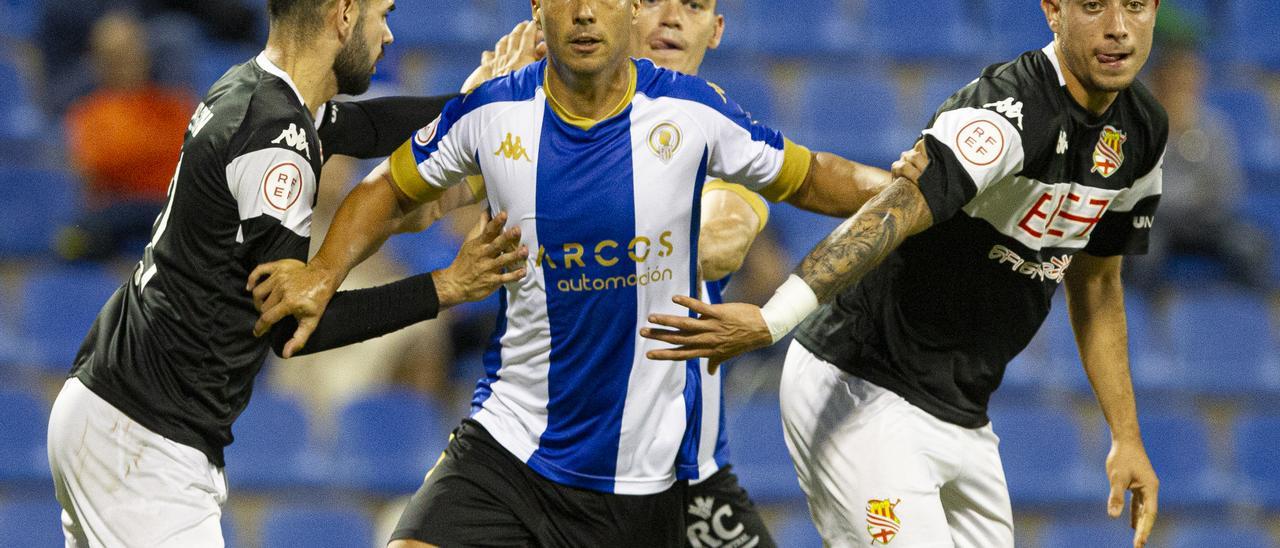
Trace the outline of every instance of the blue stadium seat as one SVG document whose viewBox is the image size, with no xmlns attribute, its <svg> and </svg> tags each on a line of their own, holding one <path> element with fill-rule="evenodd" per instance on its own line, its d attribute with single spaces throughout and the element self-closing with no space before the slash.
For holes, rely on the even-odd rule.
<svg viewBox="0 0 1280 548">
<path fill-rule="evenodd" d="M 41 0 L 0 0 L 0 15 L 6 23 L 0 28 L 0 36 L 16 39 L 28 39 L 32 37 L 39 23 L 41 4 Z"/>
<path fill-rule="evenodd" d="M 757 503 L 768 504 L 787 502 L 802 502 L 804 498 L 784 438 L 779 405 L 775 392 L 738 402 L 730 401 L 726 411 L 726 423 L 729 434 L 729 445 L 730 459 L 742 485 Z"/>
<path fill-rule="evenodd" d="M 788 267 L 798 265 L 801 259 L 816 245 L 830 234 L 844 220 L 805 211 L 786 205 L 771 208 L 769 221 L 765 228 L 776 238 L 788 257 Z"/>
<path fill-rule="evenodd" d="M 1273 548 L 1277 546 L 1276 540 L 1264 530 L 1256 526 L 1225 525 L 1218 523 L 1212 524 L 1186 525 L 1176 527 L 1173 531 L 1169 544 L 1170 548 L 1201 548 L 1213 546 L 1218 546 L 1236 548 Z M 1165 484 L 1162 482 L 1162 496 L 1161 503 L 1163 508 L 1163 488 Z"/>
<path fill-rule="evenodd" d="M 1257 40 L 1257 36 L 1269 36 L 1276 28 L 1280 28 L 1280 5 L 1272 0 L 1236 0 L 1229 3 L 1230 8 L 1229 23 L 1225 36 L 1233 38 L 1224 45 L 1232 50 L 1232 57 L 1239 62 L 1258 67 L 1274 70 L 1280 70 L 1280 43 L 1275 40 Z"/>
<path fill-rule="evenodd" d="M 61 547 L 65 542 L 61 527 L 61 510 L 50 492 L 38 499 L 28 500 L 16 500 L 0 502 L 0 546 L 11 547 Z"/>
<path fill-rule="evenodd" d="M 1049 28 L 1043 11 L 1038 3 L 1019 0 L 987 0 L 987 23 L 991 38 L 1000 57 L 992 62 L 1010 60 L 1025 51 L 1041 49 L 1053 40 L 1053 33 Z"/>
<path fill-rule="evenodd" d="M 777 546 L 792 548 L 820 548 L 824 545 L 822 539 L 815 526 L 809 513 L 804 507 L 800 506 L 787 512 L 776 527 L 770 530 Z"/>
<path fill-rule="evenodd" d="M 974 58 L 988 46 L 987 32 L 978 26 L 978 21 L 970 20 L 971 4 L 952 0 L 914 0 L 906 10 L 902 4 L 891 2 L 867 2 L 864 25 L 871 37 L 870 46 L 876 51 L 897 60 L 909 62 L 947 62 Z"/>
<path fill-rule="evenodd" d="M 22 293 L 24 299 L 20 331 L 34 347 L 39 363 L 53 371 L 69 370 L 76 355 L 97 314 L 123 281 L 97 266 L 49 268 L 28 279 Z"/>
<path fill-rule="evenodd" d="M 1209 394 L 1247 394 L 1264 395 L 1280 391 L 1280 384 L 1273 363 L 1276 348 L 1267 305 L 1264 299 L 1251 293 L 1226 291 L 1196 291 L 1183 293 L 1172 305 L 1169 313 L 1171 341 L 1176 363 L 1181 373 L 1179 381 L 1194 390 Z"/>
<path fill-rule="evenodd" d="M 785 9 L 779 9 L 776 3 L 754 0 L 743 0 L 743 13 L 747 21 L 728 20 L 726 25 L 732 25 L 734 32 L 728 32 L 728 44 L 732 49 L 741 46 L 748 50 L 780 55 L 824 55 L 856 52 L 858 47 L 866 43 L 866 31 L 860 24 L 858 14 L 850 11 L 849 6 L 834 3 L 829 0 L 788 0 Z"/>
<path fill-rule="evenodd" d="M 437 222 L 424 232 L 396 235 L 388 240 L 388 246 L 392 254 L 412 273 L 428 272 L 449 266 L 456 256 L 462 244 L 462 239 L 450 230 L 451 219 L 447 218 Z"/>
<path fill-rule="evenodd" d="M 699 74 L 725 91 L 726 97 L 735 102 L 755 120 L 776 129 L 775 104 L 771 83 L 766 75 L 758 71 L 732 70 L 721 70 L 714 73 L 704 72 Z"/>
<path fill-rule="evenodd" d="M 1105 494 L 1107 490 L 1104 473 L 1099 472 L 1095 474 L 1084 457 L 1078 427 L 1071 416 L 1060 409 L 1011 406 L 991 407 L 990 414 L 994 431 L 1001 439 L 999 448 L 1013 505 L 1058 509 L 1077 507 Z"/>
<path fill-rule="evenodd" d="M 444 95 L 458 93 L 467 79 L 479 64 L 481 58 L 478 54 L 474 56 L 459 55 L 453 52 L 443 52 L 436 55 L 432 55 L 427 62 L 425 73 L 424 92 L 428 95 Z"/>
<path fill-rule="evenodd" d="M 805 125 L 797 141 L 816 151 L 829 151 L 871 165 L 888 165 L 898 158 L 901 152 L 910 148 L 919 129 L 905 129 L 897 124 L 899 111 L 896 87 L 883 75 L 873 70 L 843 72 L 820 72 L 811 74 L 807 82 L 803 82 L 801 95 L 802 115 Z"/>
<path fill-rule="evenodd" d="M 226 474 L 234 489 L 263 490 L 278 490 L 314 486 L 330 476 L 330 472 L 318 453 L 313 450 L 308 419 L 302 405 L 294 399 L 264 390 L 254 391 L 249 405 L 233 426 L 234 442 L 226 450 L 227 467 Z"/>
<path fill-rule="evenodd" d="M 442 406 L 419 393 L 405 390 L 395 390 L 364 396 L 346 405 L 339 413 L 338 437 L 333 453 L 334 465 L 341 482 L 352 488 L 371 492 L 400 494 L 411 493 L 419 487 L 425 474 L 436 461 L 448 443 L 450 425 L 455 423 L 456 417 L 443 415 Z"/>
<path fill-rule="evenodd" d="M 395 12 L 387 19 L 396 40 L 396 46 L 409 47 L 440 46 L 476 48 L 474 56 L 466 55 L 478 63 L 480 48 L 491 49 L 500 36 L 510 31 L 514 24 L 501 26 L 490 5 L 480 2 L 459 2 L 452 0 L 418 0 L 397 3 Z M 526 2 L 525 11 L 529 9 Z"/>
<path fill-rule="evenodd" d="M 34 99 L 34 91 L 30 80 L 19 67 L 0 57 L 0 138 L 8 140 L 32 140 L 38 138 L 45 129 L 45 118 L 39 106 Z"/>
<path fill-rule="evenodd" d="M 1208 102 L 1228 118 L 1235 131 L 1236 144 L 1241 150 L 1241 158 L 1245 169 L 1252 173 L 1276 174 L 1280 172 L 1280 132 L 1271 111 L 1264 93 L 1258 89 L 1245 88 L 1210 90 L 1207 95 Z"/>
<path fill-rule="evenodd" d="M 1275 466 L 1280 460 L 1280 414 L 1272 413 L 1266 414 L 1247 415 L 1237 420 L 1234 430 L 1235 448 L 1235 457 L 1245 488 L 1256 496 L 1263 505 L 1273 511 L 1280 510 L 1280 467 Z"/>
<path fill-rule="evenodd" d="M 1202 416 L 1185 411 L 1142 412 L 1140 424 L 1147 453 L 1160 479 L 1160 510 L 1183 511 L 1209 507 L 1224 506 L 1232 502 L 1233 486 L 1231 478 L 1214 464 L 1210 450 L 1209 428 Z M 1104 423 L 1101 431 L 1107 432 Z"/>
<path fill-rule="evenodd" d="M 4 410 L 0 415 L 0 485 L 38 489 L 51 484 L 46 446 L 49 411 L 50 406 L 34 394 L 9 388 L 0 389 L 0 409 Z M 0 546 L 13 546 L 1 542 Z"/>
<path fill-rule="evenodd" d="M 1104 547 L 1112 548 L 1133 546 L 1133 532 L 1128 526 L 1127 513 L 1125 519 L 1062 523 L 1050 523 L 1041 530 L 1038 544 L 1039 548 L 1079 548 L 1083 546 Z M 1103 490 L 1102 497 L 1107 493 Z"/>
<path fill-rule="evenodd" d="M 200 49 L 195 68 L 192 72 L 194 80 L 191 84 L 197 95 L 203 97 L 209 90 L 212 85 L 234 66 L 244 63 L 256 57 L 260 49 L 242 45 L 226 44 L 215 42 L 207 42 Z"/>
<path fill-rule="evenodd" d="M 0 164 L 0 257 L 25 256 L 35 256 L 49 253 L 56 230 L 71 221 L 79 207 L 78 198 L 79 185 L 68 172 L 26 168 Z"/>
<path fill-rule="evenodd" d="M 292 506 L 274 508 L 267 511 L 262 523 L 262 548 L 290 548 L 304 546 L 311 548 L 346 548 L 378 544 L 380 539 L 375 539 L 372 520 L 360 511 L 349 508 Z"/>
</svg>

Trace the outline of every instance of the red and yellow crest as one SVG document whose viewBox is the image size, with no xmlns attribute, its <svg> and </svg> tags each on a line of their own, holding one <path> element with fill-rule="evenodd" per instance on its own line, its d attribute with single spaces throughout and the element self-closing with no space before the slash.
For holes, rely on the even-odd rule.
<svg viewBox="0 0 1280 548">
<path fill-rule="evenodd" d="M 1124 161 L 1123 145 L 1127 139 L 1126 133 L 1112 126 L 1108 125 L 1103 128 L 1093 154 L 1093 164 L 1092 173 L 1099 173 L 1105 178 L 1109 177 L 1118 170 Z"/>
<path fill-rule="evenodd" d="M 895 508 L 901 501 L 900 499 L 895 501 L 873 499 L 868 501 L 866 509 L 867 529 L 871 537 L 871 544 L 877 544 L 886 545 L 893 540 L 901 528 L 901 523 L 895 512 Z"/>
</svg>

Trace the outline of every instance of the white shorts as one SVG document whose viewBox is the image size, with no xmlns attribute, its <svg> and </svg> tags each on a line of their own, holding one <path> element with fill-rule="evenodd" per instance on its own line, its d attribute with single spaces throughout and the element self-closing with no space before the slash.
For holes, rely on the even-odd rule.
<svg viewBox="0 0 1280 548">
<path fill-rule="evenodd" d="M 844 372 L 793 342 L 788 352 L 782 376 L 780 400 L 786 440 L 815 523 L 828 547 L 866 547 L 885 544 L 901 547 L 1001 548 L 1014 546 L 1012 512 L 995 436 L 990 425 L 971 430 L 936 419 L 892 392 Z"/>
<path fill-rule="evenodd" d="M 223 547 L 220 518 L 227 494 L 225 474 L 197 449 L 177 443 L 144 428 L 85 387 L 78 379 L 72 378 L 65 383 L 54 404 L 49 422 L 48 453 L 57 498 L 63 509 L 62 521 L 67 547 Z"/>
</svg>

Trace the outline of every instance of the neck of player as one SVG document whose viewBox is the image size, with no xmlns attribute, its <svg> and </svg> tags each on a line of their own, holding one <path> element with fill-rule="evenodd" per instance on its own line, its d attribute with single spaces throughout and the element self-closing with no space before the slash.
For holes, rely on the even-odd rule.
<svg viewBox="0 0 1280 548">
<path fill-rule="evenodd" d="M 1055 53 L 1069 93 L 1073 100 L 1092 114 L 1100 116 L 1108 110 L 1120 92 L 1113 91 L 1091 90 L 1085 86 L 1069 67 L 1066 59 L 1061 49 L 1061 45 L 1055 42 L 1053 49 Z"/>
<path fill-rule="evenodd" d="M 599 120 L 610 114 L 624 99 L 630 85 L 630 59 L 625 56 L 598 73 L 576 73 L 561 65 L 553 58 L 549 61 L 550 69 L 547 76 L 547 84 L 556 100 L 571 114 L 593 120 Z"/>
<path fill-rule="evenodd" d="M 315 45 L 296 45 L 273 33 L 269 38 L 265 50 L 267 58 L 288 75 L 302 96 L 306 107 L 315 117 L 321 105 L 334 97 L 338 90 L 337 78 L 332 71 L 337 54 L 336 50 L 327 55 L 317 54 Z"/>
</svg>

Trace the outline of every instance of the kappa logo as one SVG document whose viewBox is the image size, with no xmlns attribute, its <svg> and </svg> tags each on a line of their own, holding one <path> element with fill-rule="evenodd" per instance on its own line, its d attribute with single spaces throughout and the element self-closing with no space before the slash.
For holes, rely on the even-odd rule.
<svg viewBox="0 0 1280 548">
<path fill-rule="evenodd" d="M 303 153 L 310 159 L 308 136 L 306 132 L 293 123 L 291 123 L 289 128 L 285 129 L 276 139 L 271 142 L 273 144 L 280 144 L 283 142 L 286 146 L 291 147 Z"/>
<path fill-rule="evenodd" d="M 867 530 L 871 538 L 871 544 L 888 545 L 901 530 L 901 522 L 896 513 L 895 509 L 900 503 L 901 499 L 891 502 L 887 499 L 882 500 L 872 499 L 867 502 L 866 515 Z"/>
<path fill-rule="evenodd" d="M 1065 130 L 1060 130 L 1060 131 L 1056 148 L 1056 154 L 1061 155 L 1065 154 L 1068 149 L 1069 143 L 1067 134 Z"/>
<path fill-rule="evenodd" d="M 1106 179 L 1116 172 L 1123 164 L 1124 160 L 1123 145 L 1127 140 L 1127 134 L 1112 126 L 1108 125 L 1103 128 L 1093 154 L 1093 167 L 1090 173 L 1098 173 Z"/>
<path fill-rule="evenodd" d="M 495 156 L 502 156 L 509 160 L 518 160 L 523 159 L 528 162 L 532 163 L 531 159 L 522 145 L 521 138 L 517 136 L 513 137 L 512 133 L 508 132 L 505 139 L 494 153 Z"/>
<path fill-rule="evenodd" d="M 1005 116 L 1011 120 L 1016 120 L 1019 131 L 1023 129 L 1023 122 L 1024 116 L 1022 112 L 1023 107 L 1023 103 L 1010 97 L 1001 101 L 985 104 L 982 108 L 993 108 L 999 113 Z"/>
<path fill-rule="evenodd" d="M 705 83 L 707 83 L 719 96 L 726 105 L 728 103 L 726 94 L 724 90 L 718 85 L 709 81 Z"/>
</svg>

